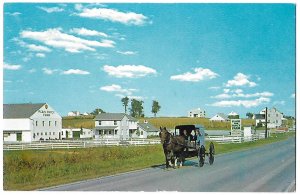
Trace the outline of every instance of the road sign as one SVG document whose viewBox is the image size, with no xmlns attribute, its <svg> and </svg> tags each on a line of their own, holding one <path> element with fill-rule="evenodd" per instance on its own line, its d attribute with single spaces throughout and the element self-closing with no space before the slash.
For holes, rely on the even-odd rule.
<svg viewBox="0 0 300 195">
<path fill-rule="evenodd" d="M 231 135 L 236 136 L 240 136 L 242 135 L 241 126 L 241 119 L 231 119 Z"/>
</svg>

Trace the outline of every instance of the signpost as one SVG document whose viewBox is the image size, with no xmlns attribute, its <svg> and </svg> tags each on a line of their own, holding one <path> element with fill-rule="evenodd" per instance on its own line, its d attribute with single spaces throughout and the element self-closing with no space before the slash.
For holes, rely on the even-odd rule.
<svg viewBox="0 0 300 195">
<path fill-rule="evenodd" d="M 241 125 L 241 119 L 231 119 L 231 135 L 234 136 L 242 136 Z"/>
</svg>

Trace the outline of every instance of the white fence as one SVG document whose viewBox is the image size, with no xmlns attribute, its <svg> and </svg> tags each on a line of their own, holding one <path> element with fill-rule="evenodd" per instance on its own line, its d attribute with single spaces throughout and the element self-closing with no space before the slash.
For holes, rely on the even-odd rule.
<svg viewBox="0 0 300 195">
<path fill-rule="evenodd" d="M 223 144 L 230 143 L 239 143 L 251 141 L 255 141 L 260 139 L 264 139 L 265 138 L 265 134 L 264 133 L 260 133 L 258 134 L 254 134 L 251 136 L 246 137 L 236 136 L 207 136 L 206 139 L 207 140 Z"/>
<path fill-rule="evenodd" d="M 100 139 L 98 140 L 88 140 L 90 141 L 84 140 L 86 141 L 80 140 L 56 140 L 46 141 L 27 143 L 20 143 L 16 144 L 16 143 L 12 144 L 6 143 L 3 144 L 3 150 L 29 150 L 48 149 L 61 149 L 82 148 L 94 147 L 109 146 L 124 146 L 133 145 L 140 146 L 154 144 L 160 144 L 160 140 L 156 139 L 138 139 L 120 140 L 122 141 L 115 139 Z"/>
</svg>

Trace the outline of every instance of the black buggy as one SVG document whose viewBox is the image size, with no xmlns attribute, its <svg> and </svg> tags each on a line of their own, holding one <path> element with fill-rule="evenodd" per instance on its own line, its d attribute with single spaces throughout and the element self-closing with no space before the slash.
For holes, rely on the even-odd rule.
<svg viewBox="0 0 300 195">
<path fill-rule="evenodd" d="M 205 143 L 205 130 L 203 125 L 195 124 L 197 125 L 179 125 L 175 127 L 175 136 L 177 135 L 184 136 L 184 130 L 188 134 L 186 135 L 190 137 L 189 141 L 186 142 L 185 157 L 186 158 L 193 157 L 197 156 L 199 161 L 199 165 L 201 168 L 204 164 L 205 160 L 205 156 L 209 156 L 209 164 L 212 165 L 214 161 L 214 156 L 215 152 L 214 145 L 212 142 L 209 145 L 209 150 L 210 151 L 206 152 Z M 197 129 L 200 133 L 200 145 L 198 146 L 196 145 L 196 141 L 194 136 Z"/>
</svg>

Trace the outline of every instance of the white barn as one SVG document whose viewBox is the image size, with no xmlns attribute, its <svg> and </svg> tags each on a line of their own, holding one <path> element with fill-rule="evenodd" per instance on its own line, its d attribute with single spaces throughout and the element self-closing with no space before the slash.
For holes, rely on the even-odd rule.
<svg viewBox="0 0 300 195">
<path fill-rule="evenodd" d="M 61 138 L 64 139 L 86 139 L 93 138 L 93 133 L 94 133 L 92 129 L 80 128 L 63 128 L 61 132 Z"/>
<path fill-rule="evenodd" d="M 195 109 L 188 111 L 188 117 L 196 118 L 197 117 L 202 117 L 202 118 L 206 117 L 206 113 L 205 110 L 203 110 L 199 108 L 198 108 L 196 109 Z"/>
<path fill-rule="evenodd" d="M 217 114 L 208 120 L 213 121 L 222 121 L 220 122 L 230 121 L 230 120 L 225 114 L 221 113 L 217 113 Z"/>
<path fill-rule="evenodd" d="M 61 139 L 62 117 L 51 107 L 45 103 L 34 104 L 28 103 L 30 104 L 3 104 L 3 141 L 13 142 L 17 141 L 24 142 L 28 142 L 37 141 L 41 139 Z"/>
<path fill-rule="evenodd" d="M 139 123 L 137 124 L 138 126 L 137 130 L 131 133 L 130 137 L 135 138 L 147 138 L 149 136 L 158 136 L 159 134 L 159 129 L 158 129 L 151 124 L 147 122 L 145 123 Z"/>
</svg>

